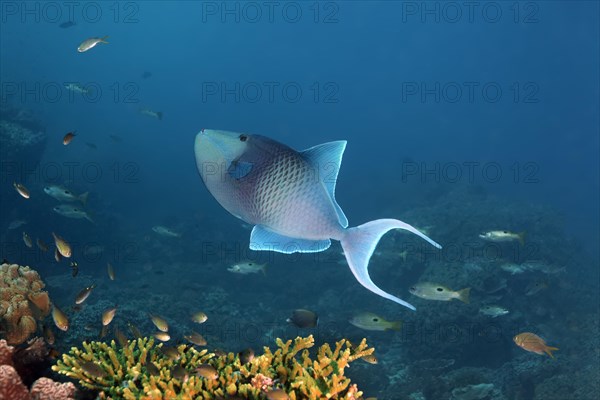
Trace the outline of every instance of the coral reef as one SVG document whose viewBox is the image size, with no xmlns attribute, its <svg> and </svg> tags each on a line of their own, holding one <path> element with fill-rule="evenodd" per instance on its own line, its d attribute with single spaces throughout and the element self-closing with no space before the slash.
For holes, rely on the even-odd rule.
<svg viewBox="0 0 600 400">
<path fill-rule="evenodd" d="M 188 399 L 194 398 L 213 399 L 228 396 L 239 396 L 252 399 L 264 399 L 270 391 L 280 389 L 286 392 L 290 399 L 361 399 L 362 393 L 344 374 L 345 368 L 353 361 L 373 353 L 374 349 L 367 346 L 365 339 L 356 347 L 346 340 L 338 341 L 333 349 L 326 343 L 318 349 L 315 359 L 311 358 L 308 348 L 314 347 L 314 340 L 312 336 L 285 341 L 276 339 L 278 349 L 274 353 L 266 346 L 263 354 L 242 365 L 239 356 L 231 353 L 218 356 L 205 349 L 200 351 L 191 346 L 181 345 L 176 347 L 177 357 L 168 356 L 162 351 L 163 343 L 155 346 L 153 338 L 144 338 L 128 341 L 127 346 L 119 348 L 116 343 L 84 342 L 82 349 L 74 348 L 53 366 L 53 370 L 79 381 L 82 386 L 100 391 L 100 398 L 145 399 L 179 398 Z"/>
<path fill-rule="evenodd" d="M 22 381 L 20 373 L 16 371 L 28 361 L 32 361 L 41 355 L 40 350 L 42 347 L 43 341 L 37 339 L 30 342 L 27 348 L 15 350 L 14 346 L 9 346 L 5 340 L 0 340 L 0 399 L 21 400 L 71 400 L 75 398 L 76 387 L 71 383 L 61 383 L 55 382 L 51 379 L 43 377 L 36 380 L 33 384 L 30 391 Z M 46 357 L 47 353 L 42 356 Z"/>
<path fill-rule="evenodd" d="M 37 272 L 25 266 L 2 264 L 0 268 L 0 287 L 1 291 L 0 300 L 0 326 L 5 332 L 6 341 L 10 344 L 19 344 L 24 342 L 37 328 L 36 320 L 41 320 L 50 313 L 50 301 L 47 292 L 42 290 L 45 286 Z"/>
</svg>

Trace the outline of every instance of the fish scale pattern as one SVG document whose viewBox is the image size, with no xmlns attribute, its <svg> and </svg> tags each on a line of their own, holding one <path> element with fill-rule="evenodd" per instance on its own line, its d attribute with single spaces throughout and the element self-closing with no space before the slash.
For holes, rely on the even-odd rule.
<svg viewBox="0 0 600 400">
<path fill-rule="evenodd" d="M 260 177 L 256 181 L 256 185 L 252 202 L 252 206 L 258 219 L 265 225 L 272 227 L 291 236 L 304 234 L 308 232 L 315 233 L 315 228 L 320 227 L 321 234 L 325 235 L 335 228 L 331 225 L 336 223 L 334 207 L 326 208 L 331 204 L 314 168 L 303 157 L 291 152 L 280 152 L 262 172 Z"/>
</svg>

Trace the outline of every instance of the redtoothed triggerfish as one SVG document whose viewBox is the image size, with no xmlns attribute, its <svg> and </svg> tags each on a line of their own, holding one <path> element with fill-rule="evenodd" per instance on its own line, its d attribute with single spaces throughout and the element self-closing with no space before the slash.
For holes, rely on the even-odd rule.
<svg viewBox="0 0 600 400">
<path fill-rule="evenodd" d="M 379 219 L 348 229 L 348 220 L 335 199 L 335 185 L 347 141 L 336 141 L 322 144 L 299 152 L 283 144 L 264 136 L 204 129 L 195 138 L 195 155 L 198 170 L 208 190 L 223 207 L 233 215 L 254 226 L 250 238 L 250 250 L 268 250 L 289 254 L 299 252 L 307 253 L 324 251 L 330 247 L 331 239 L 340 241 L 348 264 L 355 277 L 364 287 L 383 297 L 414 310 L 412 305 L 384 291 L 375 285 L 368 273 L 369 260 L 381 237 L 391 229 L 404 229 L 416 234 L 437 248 L 441 246 L 410 225 L 395 219 Z"/>
</svg>

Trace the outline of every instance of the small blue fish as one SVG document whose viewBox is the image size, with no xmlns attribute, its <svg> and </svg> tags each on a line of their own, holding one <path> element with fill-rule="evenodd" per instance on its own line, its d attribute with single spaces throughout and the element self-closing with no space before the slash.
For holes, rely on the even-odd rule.
<svg viewBox="0 0 600 400">
<path fill-rule="evenodd" d="M 264 136 L 213 130 L 202 130 L 195 138 L 195 156 L 198 170 L 208 190 L 223 207 L 233 215 L 254 226 L 250 238 L 250 250 L 269 250 L 289 254 L 299 252 L 307 253 L 325 251 L 330 245 L 332 239 L 340 241 L 348 264 L 355 277 L 364 287 L 383 297 L 414 310 L 412 305 L 382 290 L 373 283 L 368 272 L 368 262 L 381 237 L 391 229 L 405 229 L 421 237 L 437 248 L 441 246 L 410 225 L 396 219 L 378 219 L 353 228 L 348 228 L 348 221 L 334 197 L 337 176 L 347 141 L 336 141 L 322 144 L 300 152 Z"/>
</svg>

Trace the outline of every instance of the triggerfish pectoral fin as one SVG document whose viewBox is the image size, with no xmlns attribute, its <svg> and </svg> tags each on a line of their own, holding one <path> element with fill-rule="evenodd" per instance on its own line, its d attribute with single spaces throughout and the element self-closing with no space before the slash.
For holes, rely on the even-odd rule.
<svg viewBox="0 0 600 400">
<path fill-rule="evenodd" d="M 437 248 L 441 248 L 440 245 L 410 225 L 398 220 L 392 219 L 380 219 L 363 224 L 357 227 L 347 229 L 341 241 L 347 261 L 352 272 L 358 281 L 367 289 L 383 297 L 414 310 L 415 307 L 401 299 L 394 296 L 380 289 L 371 279 L 368 272 L 368 267 L 369 261 L 381 237 L 391 229 L 405 229 L 419 236 Z"/>
</svg>

